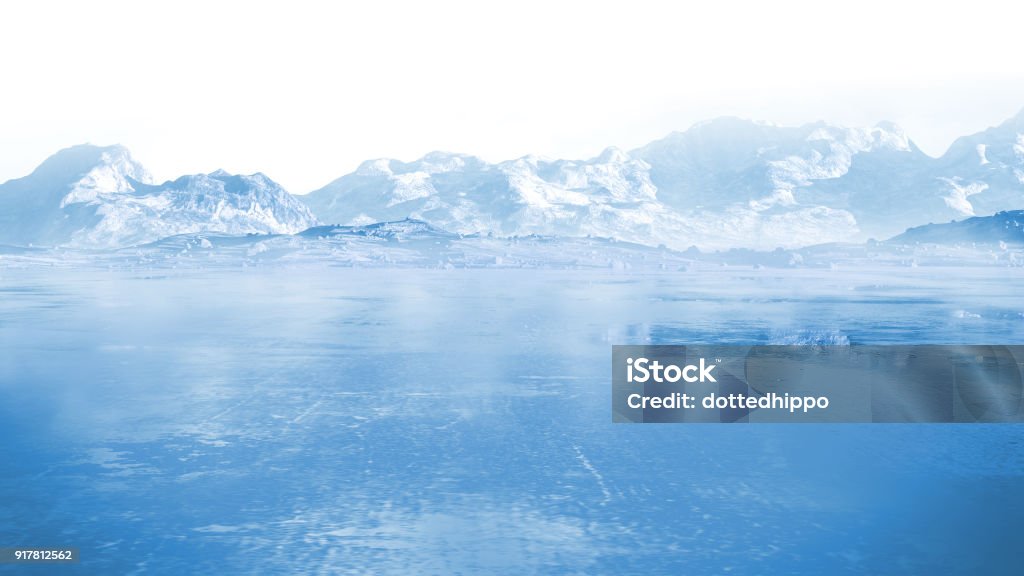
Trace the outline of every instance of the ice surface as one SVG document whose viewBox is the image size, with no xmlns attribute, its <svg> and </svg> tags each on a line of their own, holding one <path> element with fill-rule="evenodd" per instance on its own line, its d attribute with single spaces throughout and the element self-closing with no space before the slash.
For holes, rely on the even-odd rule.
<svg viewBox="0 0 1024 576">
<path fill-rule="evenodd" d="M 851 257 L 878 247 L 824 247 L 791 266 L 792 253 L 763 256 L 683 254 L 582 240 L 463 238 L 409 223 L 356 229 L 322 229 L 301 237 L 183 237 L 116 254 L 12 249 L 0 254 L 0 540 L 11 545 L 53 543 L 80 546 L 84 560 L 61 574 L 409 574 L 620 574 L 718 574 L 1009 573 L 1019 565 L 1015 545 L 1023 519 L 1021 426 L 612 426 L 608 361 L 612 343 L 1024 343 L 1024 269 L 970 256 L 951 266 L 948 253 L 909 267 L 898 253 L 873 261 Z"/>
</svg>

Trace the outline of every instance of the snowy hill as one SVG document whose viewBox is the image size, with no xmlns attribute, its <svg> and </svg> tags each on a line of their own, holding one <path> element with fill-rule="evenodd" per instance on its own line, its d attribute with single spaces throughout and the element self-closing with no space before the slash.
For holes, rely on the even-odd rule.
<svg viewBox="0 0 1024 576">
<path fill-rule="evenodd" d="M 885 122 L 864 130 L 816 123 L 798 127 L 778 127 L 729 117 L 702 123 L 627 153 L 613 148 L 590 160 L 550 160 L 530 156 L 493 165 L 473 156 L 436 152 L 410 163 L 389 159 L 374 160 L 302 198 L 324 223 L 355 224 L 412 217 L 454 232 L 505 235 L 537 234 L 610 237 L 653 245 L 712 248 L 745 247 L 764 249 L 890 237 L 912 226 L 1024 206 L 1024 139 L 1020 116 L 998 127 L 960 141 L 941 159 L 928 158 L 898 127 Z M 980 149 L 988 150 L 988 163 L 981 163 Z"/>
<path fill-rule="evenodd" d="M 101 147 L 82 145 L 63 150 L 49 158 L 30 175 L 0 185 L 0 243 L 20 245 L 69 245 L 95 247 L 111 247 L 142 243 L 177 234 L 200 232 L 221 232 L 231 234 L 262 233 L 294 233 L 315 225 L 315 219 L 304 205 L 263 174 L 239 177 L 222 171 L 185 177 L 158 185 L 153 184 L 147 172 L 120 146 Z"/>
<path fill-rule="evenodd" d="M 267 234 L 231 235 L 214 232 L 187 233 L 164 238 L 157 241 L 113 250 L 77 250 L 66 248 L 32 248 L 0 246 L 0 271 L 30 267 L 94 267 L 105 270 L 162 271 L 156 278 L 171 271 L 223 269 L 276 266 L 351 267 L 356 268 L 487 269 L 607 270 L 610 274 L 653 272 L 670 275 L 687 284 L 700 281 L 706 271 L 721 279 L 721 270 L 731 270 L 740 281 L 760 278 L 776 282 L 775 270 L 791 268 L 872 271 L 887 276 L 897 269 L 939 267 L 1024 267 L 1024 242 L 949 242 L 941 233 L 936 243 L 929 239 L 851 244 L 835 243 L 798 248 L 762 251 L 740 248 L 718 251 L 702 251 L 692 247 L 683 251 L 594 237 L 460 235 L 443 231 L 421 221 L 405 220 L 357 226 L 317 226 L 296 234 Z"/>
<path fill-rule="evenodd" d="M 904 233 L 891 239 L 890 243 L 974 244 L 1024 244 L 1024 210 L 1000 212 L 992 216 L 978 217 L 942 224 L 932 224 L 911 228 Z"/>
</svg>

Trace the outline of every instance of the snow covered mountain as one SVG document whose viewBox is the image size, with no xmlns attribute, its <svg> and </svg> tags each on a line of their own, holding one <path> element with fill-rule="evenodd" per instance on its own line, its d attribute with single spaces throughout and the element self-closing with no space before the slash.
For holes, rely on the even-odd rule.
<svg viewBox="0 0 1024 576">
<path fill-rule="evenodd" d="M 366 162 L 355 171 L 302 198 L 322 221 L 343 224 L 359 224 L 412 217 L 458 233 L 592 235 L 679 248 L 696 245 L 702 248 L 748 247 L 766 249 L 890 237 L 913 226 L 1024 206 L 1024 140 L 1021 115 L 999 127 L 958 141 L 942 159 L 924 155 L 898 127 L 885 122 L 864 130 L 816 123 L 798 127 L 779 127 L 729 117 L 702 123 L 627 153 L 613 148 L 589 160 L 547 160 L 531 156 L 492 165 L 472 156 L 435 152 L 409 164 L 388 158 Z"/>
<path fill-rule="evenodd" d="M 796 236 L 802 244 L 890 236 L 920 221 L 923 204 L 943 209 L 939 182 L 929 182 L 927 172 L 932 159 L 921 152 L 896 125 L 885 123 L 866 129 L 844 128 L 817 123 L 796 127 L 777 127 L 727 117 L 697 125 L 687 131 L 670 135 L 633 152 L 651 165 L 651 179 L 658 189 L 658 199 L 682 213 L 697 208 L 714 217 L 719 213 L 742 213 L 745 217 L 794 227 L 788 230 L 771 226 L 772 236 L 751 243 L 752 247 L 768 248 L 792 243 L 777 242 L 780 237 Z M 803 229 L 808 223 L 822 222 L 812 230 Z"/>
<path fill-rule="evenodd" d="M 81 145 L 63 150 L 49 158 L 30 175 L 0 185 L 0 244 L 70 245 L 92 247 L 123 246 L 147 242 L 177 234 L 201 232 L 219 232 L 231 234 L 262 233 L 295 233 L 315 225 L 316 220 L 305 206 L 264 175 L 231 175 L 221 171 L 184 177 L 157 185 L 124 147 Z"/>
</svg>

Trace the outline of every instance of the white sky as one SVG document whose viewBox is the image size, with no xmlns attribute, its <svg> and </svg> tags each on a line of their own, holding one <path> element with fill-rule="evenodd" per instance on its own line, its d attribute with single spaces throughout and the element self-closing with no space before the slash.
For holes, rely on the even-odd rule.
<svg viewBox="0 0 1024 576">
<path fill-rule="evenodd" d="M 897 121 L 928 154 L 940 155 L 955 137 L 996 124 L 1024 108 L 1024 3 L 975 0 L 947 4 L 899 2 L 713 2 L 625 1 L 613 3 L 514 0 L 510 2 L 361 2 L 206 2 L 21 2 L 0 4 L 0 181 L 24 175 L 57 149 L 78 143 L 123 144 L 160 180 L 220 168 L 243 173 L 262 171 L 294 193 L 306 193 L 353 169 L 364 159 L 387 156 L 410 161 L 434 149 L 473 153 L 493 162 L 532 153 L 555 157 L 591 157 L 610 144 L 629 149 L 711 117 L 733 115 L 789 125 L 821 119 L 847 125 L 870 125 L 879 120 Z"/>
</svg>

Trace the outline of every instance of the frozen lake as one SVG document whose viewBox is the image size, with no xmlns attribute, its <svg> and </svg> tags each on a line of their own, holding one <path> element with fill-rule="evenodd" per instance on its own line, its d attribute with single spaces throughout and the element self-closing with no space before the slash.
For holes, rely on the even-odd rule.
<svg viewBox="0 0 1024 576">
<path fill-rule="evenodd" d="M 1017 425 L 612 425 L 610 407 L 610 353 L 612 343 L 1024 343 L 1024 269 L 999 267 L 776 269 L 704 266 L 685 271 L 351 268 L 301 262 L 243 269 L 110 270 L 89 266 L 0 268 L 0 546 L 79 546 L 83 563 L 59 568 L 0 566 L 0 573 L 121 574 L 141 573 L 710 574 L 1011 573 L 1018 567 L 1017 548 L 1024 522 L 1024 428 Z"/>
</svg>

